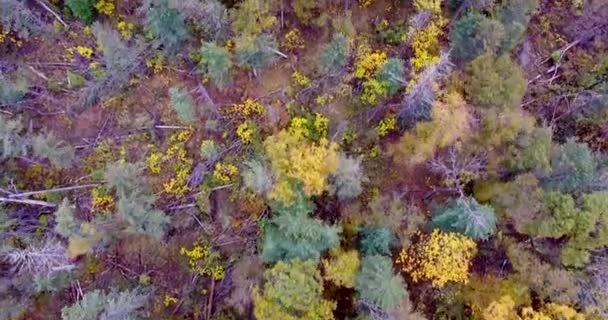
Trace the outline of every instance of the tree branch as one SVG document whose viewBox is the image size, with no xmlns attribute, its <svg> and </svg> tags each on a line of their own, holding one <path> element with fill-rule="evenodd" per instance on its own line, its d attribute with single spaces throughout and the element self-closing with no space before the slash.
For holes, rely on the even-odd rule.
<svg viewBox="0 0 608 320">
<path fill-rule="evenodd" d="M 53 208 L 57 206 L 55 204 L 43 201 L 36 200 L 22 199 L 13 199 L 2 197 L 0 197 L 0 203 L 13 203 L 26 204 Z"/>
<path fill-rule="evenodd" d="M 93 188 L 101 185 L 100 183 L 96 183 L 94 184 L 90 184 L 74 186 L 57 188 L 44 190 L 25 192 L 21 193 L 11 194 L 7 197 L 12 198 L 19 198 L 24 197 L 41 194 L 60 192 L 89 188 Z"/>
</svg>

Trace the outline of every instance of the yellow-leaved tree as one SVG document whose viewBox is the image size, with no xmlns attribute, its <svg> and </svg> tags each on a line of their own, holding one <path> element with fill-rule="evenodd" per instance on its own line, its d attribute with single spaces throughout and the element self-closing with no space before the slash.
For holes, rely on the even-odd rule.
<svg viewBox="0 0 608 320">
<path fill-rule="evenodd" d="M 483 312 L 483 319 L 488 320 L 585 320 L 586 318 L 584 314 L 578 312 L 573 308 L 566 305 L 555 303 L 546 303 L 540 310 L 536 310 L 528 306 L 521 309 L 521 317 L 517 312 L 516 304 L 510 296 L 507 295 L 503 296 L 497 301 L 492 302 Z"/>
<path fill-rule="evenodd" d="M 469 277 L 469 267 L 473 258 L 477 251 L 476 243 L 467 237 L 456 233 L 446 233 L 436 229 L 430 234 L 420 235 L 420 241 L 406 249 L 401 251 L 396 262 L 403 265 L 403 271 L 407 272 L 415 282 L 424 281 L 430 281 L 433 287 L 443 287 L 446 283 L 451 282 L 466 283 Z"/>
<path fill-rule="evenodd" d="M 337 169 L 339 164 L 338 145 L 323 137 L 317 142 L 312 141 L 299 131 L 293 130 L 282 130 L 276 134 L 269 137 L 264 141 L 264 147 L 271 164 L 277 180 L 269 194 L 270 199 L 286 203 L 291 203 L 295 197 L 294 183 L 301 183 L 304 193 L 309 196 L 321 194 L 327 188 L 327 177 Z"/>
<path fill-rule="evenodd" d="M 469 136 L 470 130 L 469 124 L 471 116 L 467 107 L 466 103 L 459 94 L 453 93 L 448 95 L 441 101 L 436 101 L 433 107 L 431 121 L 418 123 L 413 131 L 408 131 L 401 137 L 397 143 L 389 147 L 389 152 L 394 156 L 396 161 L 409 165 L 414 165 L 419 164 L 433 157 L 434 153 L 439 149 L 449 146 L 459 139 Z"/>
</svg>

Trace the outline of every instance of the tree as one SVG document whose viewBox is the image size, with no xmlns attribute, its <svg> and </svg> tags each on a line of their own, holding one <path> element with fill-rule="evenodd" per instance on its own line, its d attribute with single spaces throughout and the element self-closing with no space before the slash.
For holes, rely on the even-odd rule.
<svg viewBox="0 0 608 320">
<path fill-rule="evenodd" d="M 586 143 L 579 143 L 572 139 L 568 139 L 565 144 L 554 146 L 551 155 L 551 173 L 548 177 L 544 177 L 542 180 L 545 187 L 551 190 L 556 190 L 562 192 L 573 192 L 584 188 L 591 184 L 597 171 L 597 163 L 591 150 Z"/>
<path fill-rule="evenodd" d="M 280 320 L 329 320 L 334 319 L 332 311 L 336 308 L 336 304 L 323 298 L 322 294 L 323 290 L 322 279 L 315 262 L 310 260 L 306 261 L 297 259 L 287 262 L 281 261 L 264 273 L 265 283 L 262 292 L 257 287 L 253 291 L 253 297 L 255 308 L 255 315 L 257 319 Z"/>
<path fill-rule="evenodd" d="M 450 72 L 452 66 L 447 53 L 441 53 L 437 62 L 426 66 L 421 74 L 417 78 L 414 83 L 409 85 L 406 89 L 406 93 L 401 104 L 398 116 L 398 120 L 401 127 L 407 129 L 413 128 L 418 121 L 430 121 L 432 118 L 432 107 L 434 103 L 439 81 Z"/>
<path fill-rule="evenodd" d="M 197 27 L 201 29 L 201 34 L 204 40 L 214 42 L 224 42 L 229 38 L 230 32 L 230 22 L 227 10 L 223 3 L 217 0 L 207 0 L 203 1 L 195 0 L 169 0 L 168 4 L 170 8 L 176 9 L 180 14 Z"/>
<path fill-rule="evenodd" d="M 276 58 L 278 45 L 273 35 L 265 33 L 254 36 L 246 35 L 238 37 L 235 42 L 236 50 L 235 55 L 238 63 L 245 67 L 251 68 L 255 74 L 276 61 Z"/>
<path fill-rule="evenodd" d="M 432 157 L 438 149 L 446 147 L 459 139 L 465 138 L 470 130 L 469 123 L 471 116 L 465 103 L 462 98 L 457 94 L 450 94 L 445 97 L 443 101 L 436 101 L 433 107 L 432 116 L 432 120 L 428 122 L 421 122 L 417 123 L 415 129 L 407 132 L 400 138 L 398 142 L 389 147 L 389 151 L 396 160 L 407 165 L 414 165 L 422 163 Z"/>
<path fill-rule="evenodd" d="M 486 17 L 482 14 L 476 11 L 471 11 L 455 22 L 449 36 L 451 44 L 451 56 L 457 61 L 466 64 L 470 62 L 485 52 L 492 54 L 496 52 L 502 43 L 505 33 L 504 28 L 500 22 Z"/>
<path fill-rule="evenodd" d="M 361 159 L 349 157 L 340 153 L 339 165 L 336 171 L 331 175 L 329 189 L 330 193 L 334 194 L 341 200 L 346 200 L 356 198 L 363 190 L 361 183 L 367 180 L 361 167 Z"/>
<path fill-rule="evenodd" d="M 323 259 L 324 279 L 331 281 L 336 285 L 348 288 L 352 288 L 355 286 L 356 280 L 361 265 L 359 254 L 357 250 L 351 250 L 345 251 L 339 247 L 337 250 L 332 249 L 330 252 L 331 258 L 327 259 Z"/>
<path fill-rule="evenodd" d="M 469 276 L 469 267 L 477 251 L 476 243 L 467 237 L 456 233 L 445 233 L 435 228 L 431 234 L 421 234 L 418 242 L 407 249 L 403 249 L 399 255 L 397 262 L 403 265 L 403 270 L 408 273 L 414 282 L 425 281 L 430 281 L 432 286 L 440 288 L 449 282 L 466 283 Z"/>
<path fill-rule="evenodd" d="M 517 232 L 523 233 L 527 233 L 527 228 L 533 221 L 537 219 L 542 208 L 544 192 L 540 186 L 537 178 L 531 173 L 519 175 L 512 181 L 499 188 L 493 198 L 492 202 L 497 211 L 507 217 L 514 227 Z"/>
<path fill-rule="evenodd" d="M 548 127 L 537 127 L 529 134 L 521 134 L 516 140 L 514 145 L 510 146 L 507 158 L 505 164 L 510 171 L 515 173 L 529 171 L 541 174 L 550 170 L 550 159 L 552 143 L 552 130 Z"/>
<path fill-rule="evenodd" d="M 489 206 L 480 204 L 473 198 L 462 197 L 455 200 L 449 201 L 446 205 L 436 208 L 434 214 L 432 221 L 435 226 L 446 232 L 458 232 L 463 234 L 474 240 L 486 240 L 496 232 L 496 217 L 493 208 Z"/>
<path fill-rule="evenodd" d="M 509 56 L 505 55 L 496 58 L 492 53 L 485 53 L 474 60 L 468 68 L 468 76 L 465 89 L 468 98 L 474 105 L 487 108 L 491 107 L 510 108 L 517 108 L 521 102 L 527 86 L 527 82 L 521 69 Z"/>
<path fill-rule="evenodd" d="M 293 183 L 302 183 L 303 190 L 308 196 L 321 194 L 327 187 L 327 178 L 339 168 L 339 159 L 337 151 L 337 144 L 330 142 L 325 138 L 321 138 L 318 143 L 312 142 L 297 132 L 293 131 L 282 130 L 276 134 L 268 137 L 264 142 L 264 148 L 269 159 L 277 181 L 269 195 L 270 199 L 281 201 L 289 203 L 294 197 Z"/>
<path fill-rule="evenodd" d="M 95 3 L 94 0 L 66 0 L 66 4 L 70 9 L 74 15 L 78 18 L 82 20 L 87 24 L 93 23 L 95 17 L 94 8 Z"/>
<path fill-rule="evenodd" d="M 59 271 L 66 271 L 75 268 L 69 259 L 65 247 L 59 242 L 49 239 L 40 244 L 33 244 L 24 249 L 16 248 L 0 248 L 0 253 L 9 264 L 13 266 L 14 270 L 19 273 L 26 273 L 32 276 L 40 275 L 44 275 L 48 276 Z"/>
<path fill-rule="evenodd" d="M 479 178 L 485 166 L 486 158 L 484 153 L 473 154 L 473 155 L 464 154 L 458 150 L 456 146 L 450 146 L 444 156 L 440 156 L 428 162 L 428 167 L 433 173 L 437 174 L 442 178 L 441 185 L 448 187 L 450 191 L 457 192 L 462 198 L 465 194 L 465 187 L 471 182 Z"/>
<path fill-rule="evenodd" d="M 106 170 L 105 176 L 110 186 L 115 188 L 119 199 L 118 204 L 118 212 L 128 224 L 131 231 L 150 235 L 156 238 L 162 238 L 170 219 L 163 211 L 153 208 L 155 197 L 149 194 L 147 186 L 142 182 L 141 175 L 143 168 L 137 164 L 125 163 L 116 163 L 108 166 Z"/>
<path fill-rule="evenodd" d="M 535 122 L 535 118 L 525 111 L 515 108 L 506 108 L 492 107 L 478 112 L 481 114 L 480 129 L 476 138 L 478 144 L 489 149 L 498 147 L 502 145 L 510 143 L 519 136 L 529 134 L 534 128 Z"/>
<path fill-rule="evenodd" d="M 91 320 L 95 319 L 106 320 L 129 319 L 136 319 L 144 315 L 140 310 L 148 302 L 149 295 L 138 288 L 133 290 L 119 291 L 113 290 L 108 293 L 98 290 L 88 292 L 83 296 L 81 300 L 70 306 L 63 307 L 61 312 L 62 320 Z"/>
<path fill-rule="evenodd" d="M 273 1 L 257 0 L 246 0 L 238 3 L 230 12 L 230 16 L 232 19 L 232 24 L 233 30 L 237 33 L 246 34 L 255 36 L 265 31 L 269 31 L 270 28 L 275 25 L 277 20 L 273 11 Z"/>
<path fill-rule="evenodd" d="M 161 47 L 168 54 L 175 53 L 179 48 L 183 42 L 187 41 L 190 37 L 190 33 L 185 22 L 184 18 L 179 11 L 169 6 L 168 0 L 145 0 L 140 10 L 145 13 L 145 29 L 155 37 L 157 46 Z"/>
<path fill-rule="evenodd" d="M 356 284 L 356 288 L 359 298 L 372 306 L 380 309 L 383 311 L 389 311 L 397 307 L 402 300 L 407 297 L 406 285 L 401 275 L 393 273 L 392 263 L 389 257 L 378 255 L 371 255 L 363 258 L 361 264 L 361 270 L 357 278 Z"/>
<path fill-rule="evenodd" d="M 359 232 L 360 242 L 359 242 L 361 251 L 365 256 L 374 255 L 390 255 L 390 251 L 392 244 L 394 241 L 394 237 L 391 231 L 388 227 L 372 227 L 364 226 Z"/>
<path fill-rule="evenodd" d="M 342 70 L 347 63 L 350 56 L 350 46 L 349 42 L 347 38 L 344 34 L 340 33 L 335 33 L 333 36 L 331 41 L 322 48 L 320 59 L 320 68 L 321 72 L 326 73 L 333 73 Z"/>
<path fill-rule="evenodd" d="M 538 0 L 512 0 L 514 1 L 504 2 L 502 6 L 498 9 L 497 18 L 502 24 L 505 30 L 505 35 L 499 50 L 500 53 L 507 53 L 513 49 L 520 41 L 526 31 L 533 12 L 534 12 L 538 5 Z"/>
<path fill-rule="evenodd" d="M 321 253 L 337 244 L 339 240 L 340 227 L 327 225 L 320 220 L 311 218 L 312 204 L 310 200 L 306 198 L 304 194 L 298 192 L 297 200 L 288 206 L 278 203 L 273 208 L 275 215 L 263 228 L 263 235 L 261 240 L 262 246 L 262 255 L 265 262 L 275 262 L 281 260 L 288 260 L 296 258 L 304 260 L 319 260 Z"/>
<path fill-rule="evenodd" d="M 231 54 L 226 47 L 221 47 L 211 42 L 204 42 L 201 47 L 199 53 L 200 51 L 201 58 L 198 64 L 199 72 L 210 79 L 218 88 L 223 88 L 231 83 L 232 79 L 231 71 L 232 65 L 232 59 Z"/>
<path fill-rule="evenodd" d="M 177 87 L 172 87 L 169 89 L 169 93 L 171 104 L 177 115 L 179 120 L 186 123 L 190 123 L 194 121 L 197 117 L 195 107 L 195 103 L 192 97 L 187 90 Z"/>
</svg>

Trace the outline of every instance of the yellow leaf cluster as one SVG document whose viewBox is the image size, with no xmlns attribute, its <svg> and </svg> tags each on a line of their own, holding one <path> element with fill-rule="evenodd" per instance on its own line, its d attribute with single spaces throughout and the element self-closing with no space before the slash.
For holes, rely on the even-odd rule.
<svg viewBox="0 0 608 320">
<path fill-rule="evenodd" d="M 441 24 L 435 21 L 433 21 L 425 28 L 416 32 L 413 37 L 412 44 L 413 55 L 411 62 L 415 72 L 418 72 L 426 66 L 433 64 L 439 61 L 439 38 L 443 33 Z"/>
<path fill-rule="evenodd" d="M 356 64 L 355 71 L 355 76 L 360 79 L 369 79 L 373 77 L 376 71 L 380 69 L 387 61 L 387 56 L 385 52 L 376 51 L 374 52 L 370 51 L 366 52 L 368 50 L 362 49 L 363 53 L 360 56 Z"/>
<path fill-rule="evenodd" d="M 326 138 L 322 138 L 317 142 L 313 142 L 305 138 L 301 131 L 288 130 L 281 130 L 280 132 L 267 138 L 264 142 L 264 148 L 272 164 L 272 167 L 278 177 L 278 182 L 271 191 L 270 196 L 273 199 L 289 203 L 293 200 L 293 191 L 289 182 L 293 179 L 302 183 L 304 192 L 308 195 L 319 195 L 326 189 L 326 178 L 338 168 L 339 161 L 338 154 L 338 145 L 333 142 L 329 142 Z M 319 126 L 323 125 L 323 122 L 319 121 Z M 285 187 L 289 190 L 280 190 Z"/>
<path fill-rule="evenodd" d="M 373 0 L 358 0 L 360 6 L 364 8 L 366 8 L 370 6 L 373 2 Z"/>
<path fill-rule="evenodd" d="M 434 14 L 441 14 L 441 4 L 442 0 L 415 0 L 414 5 L 417 11 L 427 10 Z"/>
<path fill-rule="evenodd" d="M 385 87 L 381 82 L 374 78 L 371 78 L 363 82 L 363 91 L 360 98 L 362 101 L 370 105 L 375 104 L 378 100 L 378 98 L 386 95 L 387 91 Z"/>
<path fill-rule="evenodd" d="M 95 188 L 91 190 L 91 198 L 92 196 L 91 205 L 91 212 L 98 214 L 110 214 L 114 211 L 115 205 L 115 200 L 113 196 L 109 193 L 105 187 L 101 186 Z"/>
<path fill-rule="evenodd" d="M 436 229 L 429 235 L 421 235 L 421 241 L 406 250 L 402 250 L 397 260 L 397 262 L 403 265 L 403 270 L 411 276 L 414 282 L 425 281 L 430 281 L 433 287 L 442 287 L 449 282 L 466 283 L 469 276 L 469 267 L 473 258 L 478 250 L 475 242 L 463 235 L 455 233 L 445 233 Z"/>
<path fill-rule="evenodd" d="M 100 0 L 96 3 L 95 7 L 99 13 L 109 16 L 114 12 L 115 6 L 112 0 Z"/>
<path fill-rule="evenodd" d="M 172 172 L 171 177 L 163 186 L 165 192 L 178 198 L 183 196 L 190 189 L 187 184 L 193 161 L 187 154 L 186 143 L 190 138 L 192 134 L 192 130 L 183 130 L 174 134 L 169 138 L 170 146 L 164 153 L 158 152 L 153 152 L 147 156 L 145 162 L 150 173 L 157 175 L 163 172 L 162 168 L 165 168 L 164 172 Z"/>
<path fill-rule="evenodd" d="M 213 177 L 215 181 L 221 184 L 227 184 L 236 176 L 238 172 L 238 168 L 231 164 L 224 164 L 219 162 L 216 163 L 214 168 Z"/>
<path fill-rule="evenodd" d="M 131 39 L 135 26 L 133 23 L 124 21 L 119 21 L 117 24 L 117 28 L 120 33 L 121 37 L 126 40 L 127 40 Z"/>
<path fill-rule="evenodd" d="M 407 165 L 413 165 L 421 163 L 431 158 L 438 149 L 448 146 L 459 139 L 469 136 L 470 127 L 469 126 L 471 116 L 463 99 L 460 95 L 454 93 L 449 95 L 444 98 L 445 101 L 438 101 L 434 104 L 432 112 L 432 120 L 428 122 L 422 122 L 418 123 L 413 131 L 408 131 L 400 138 L 399 142 L 391 146 L 389 151 L 395 156 L 397 160 L 403 162 Z"/>
<path fill-rule="evenodd" d="M 164 63 L 164 56 L 160 54 L 158 52 L 151 58 L 146 60 L 146 65 L 149 69 L 153 71 L 154 74 L 158 74 L 158 73 L 162 72 Z"/>
<path fill-rule="evenodd" d="M 293 82 L 297 85 L 301 87 L 307 87 L 310 85 L 311 81 L 310 79 L 299 72 L 300 71 L 295 70 L 292 74 L 291 77 Z"/>
<path fill-rule="evenodd" d="M 302 38 L 299 29 L 295 28 L 294 28 L 287 32 L 284 36 L 283 47 L 288 50 L 302 49 L 305 48 L 303 39 Z"/>
<path fill-rule="evenodd" d="M 165 307 L 167 307 L 173 304 L 177 304 L 179 302 L 178 298 L 172 296 L 168 294 L 165 294 L 163 299 L 163 303 Z"/>
<path fill-rule="evenodd" d="M 254 116 L 266 114 L 266 110 L 264 106 L 258 102 L 255 101 L 249 98 L 242 103 L 233 105 L 233 106 L 224 110 L 224 112 L 230 115 L 238 116 L 244 118 Z"/>
<path fill-rule="evenodd" d="M 238 126 L 236 130 L 236 133 L 243 143 L 244 144 L 250 144 L 253 140 L 254 130 L 255 132 L 254 127 L 252 123 L 248 121 L 245 121 Z"/>
<path fill-rule="evenodd" d="M 387 135 L 390 132 L 394 131 L 398 129 L 396 118 L 394 116 L 390 116 L 386 118 L 385 118 L 380 121 L 378 125 L 377 130 L 379 137 L 383 137 Z"/>
<path fill-rule="evenodd" d="M 206 245 L 196 244 L 190 249 L 183 247 L 180 248 L 180 254 L 188 259 L 188 265 L 191 270 L 200 274 L 201 275 L 210 276 L 217 280 L 223 279 L 225 275 L 224 267 L 217 263 L 218 257 L 217 253 L 212 252 L 210 246 Z"/>
<path fill-rule="evenodd" d="M 80 56 L 87 59 L 91 58 L 94 52 L 95 51 L 91 48 L 86 46 L 78 46 L 77 45 L 76 50 Z"/>
</svg>

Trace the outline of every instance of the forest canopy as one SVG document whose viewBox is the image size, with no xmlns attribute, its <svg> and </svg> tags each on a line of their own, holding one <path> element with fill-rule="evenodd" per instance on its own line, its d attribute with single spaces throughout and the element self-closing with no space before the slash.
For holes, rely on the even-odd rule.
<svg viewBox="0 0 608 320">
<path fill-rule="evenodd" d="M 551 0 L 0 0 L 0 320 L 51 319 L 73 320 L 182 319 L 221 320 L 608 320 L 608 1 Z"/>
</svg>

